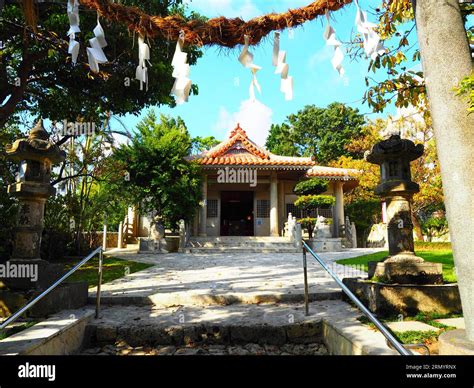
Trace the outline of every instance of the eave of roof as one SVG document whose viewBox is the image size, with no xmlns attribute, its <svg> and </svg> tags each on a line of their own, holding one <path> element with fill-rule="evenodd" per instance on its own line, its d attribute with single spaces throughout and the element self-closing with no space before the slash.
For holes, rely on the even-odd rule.
<svg viewBox="0 0 474 388">
<path fill-rule="evenodd" d="M 230 134 L 229 138 L 209 150 L 193 156 L 187 159 L 197 162 L 206 170 L 223 168 L 227 167 L 232 168 L 255 168 L 269 170 L 307 170 L 305 177 L 318 177 L 326 179 L 350 181 L 348 180 L 358 180 L 359 170 L 318 166 L 312 158 L 304 157 L 291 157 L 272 154 L 249 139 L 245 131 L 238 125 Z M 230 153 L 231 149 L 238 153 Z"/>
</svg>

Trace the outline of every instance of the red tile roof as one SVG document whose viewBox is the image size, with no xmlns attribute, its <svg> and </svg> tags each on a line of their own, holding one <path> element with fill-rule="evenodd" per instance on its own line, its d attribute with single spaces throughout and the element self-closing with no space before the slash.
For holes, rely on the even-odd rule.
<svg viewBox="0 0 474 388">
<path fill-rule="evenodd" d="M 249 139 L 245 131 L 238 124 L 236 128 L 231 131 L 229 138 L 209 150 L 197 155 L 190 157 L 201 165 L 208 168 L 212 167 L 216 168 L 220 166 L 232 166 L 265 167 L 272 168 L 308 170 L 307 177 L 323 177 L 335 179 L 355 179 L 359 172 L 355 170 L 317 166 L 315 161 L 311 158 L 307 157 L 298 157 L 282 156 L 273 154 L 259 146 Z"/>
</svg>

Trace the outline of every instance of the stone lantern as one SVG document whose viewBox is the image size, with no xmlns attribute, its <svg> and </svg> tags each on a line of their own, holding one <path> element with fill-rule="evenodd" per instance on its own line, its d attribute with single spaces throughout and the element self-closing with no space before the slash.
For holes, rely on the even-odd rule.
<svg viewBox="0 0 474 388">
<path fill-rule="evenodd" d="M 369 278 L 375 276 L 393 283 L 410 284 L 439 284 L 443 282 L 441 264 L 425 262 L 422 258 L 415 255 L 414 246 L 411 203 L 413 195 L 419 191 L 419 185 L 411 180 L 410 162 L 419 158 L 425 152 L 422 144 L 415 145 L 411 140 L 403 139 L 398 135 L 392 135 L 388 139 L 375 144 L 372 149 L 365 154 L 365 159 L 371 163 L 380 165 L 381 180 L 374 192 L 386 200 L 387 206 L 389 256 L 379 263 L 373 262 L 369 264 Z"/>
<path fill-rule="evenodd" d="M 45 261 L 40 258 L 41 239 L 44 221 L 44 209 L 47 198 L 55 193 L 55 189 L 50 185 L 50 178 L 52 165 L 62 162 L 65 158 L 65 153 L 49 141 L 49 135 L 44 128 L 41 119 L 30 132 L 28 137 L 17 140 L 12 144 L 6 146 L 6 153 L 7 157 L 19 163 L 19 171 L 16 181 L 8 187 L 8 193 L 17 198 L 19 203 L 19 209 L 12 256 L 8 263 L 19 265 L 36 265 L 37 281 L 32 282 L 31 279 L 18 278 L 5 280 L 5 284 L 11 289 L 25 290 L 40 287 L 51 282 L 53 276 L 52 267 Z"/>
</svg>

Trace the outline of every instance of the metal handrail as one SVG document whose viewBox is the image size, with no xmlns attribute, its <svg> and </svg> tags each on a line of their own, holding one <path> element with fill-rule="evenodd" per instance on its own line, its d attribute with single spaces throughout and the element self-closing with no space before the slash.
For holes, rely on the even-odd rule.
<svg viewBox="0 0 474 388">
<path fill-rule="evenodd" d="M 390 332 L 362 303 L 349 289 L 329 267 L 324 262 L 307 244 L 303 239 L 303 262 L 305 274 L 305 279 L 307 278 L 306 271 L 306 251 L 308 251 L 331 276 L 341 288 L 343 291 L 372 322 L 385 337 L 390 344 L 402 355 L 408 356 L 414 354 L 406 349 Z M 305 298 L 306 310 L 308 313 L 308 305 L 307 284 L 305 284 Z"/>
<path fill-rule="evenodd" d="M 23 307 L 0 324 L 0 330 L 2 330 L 7 326 L 15 321 L 24 313 L 37 303 L 44 297 L 47 295 L 71 275 L 78 269 L 83 265 L 93 258 L 99 253 L 99 267 L 98 274 L 99 282 L 97 288 L 96 318 L 98 318 L 100 309 L 100 289 L 102 278 L 103 248 L 99 247 L 92 252 L 82 260 L 69 271 L 56 281 L 49 287 Z"/>
</svg>

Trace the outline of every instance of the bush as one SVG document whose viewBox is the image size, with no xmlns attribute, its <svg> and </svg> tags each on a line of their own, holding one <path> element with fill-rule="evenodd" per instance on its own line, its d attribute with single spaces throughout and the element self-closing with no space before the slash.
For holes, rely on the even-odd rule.
<svg viewBox="0 0 474 388">
<path fill-rule="evenodd" d="M 308 211 L 319 208 L 327 208 L 335 204 L 335 197 L 328 195 L 305 195 L 300 197 L 295 201 L 294 205 L 300 209 Z"/>
<path fill-rule="evenodd" d="M 427 236 L 429 241 L 433 237 L 439 237 L 445 235 L 448 231 L 448 224 L 446 218 L 442 217 L 441 218 L 437 217 L 431 217 L 424 221 L 421 225 L 423 233 Z"/>
<path fill-rule="evenodd" d="M 295 189 L 294 187 L 294 192 L 299 195 L 318 195 L 323 193 L 327 190 L 328 186 L 328 182 L 322 179 L 318 178 L 314 178 L 302 181 L 296 184 Z"/>
</svg>

